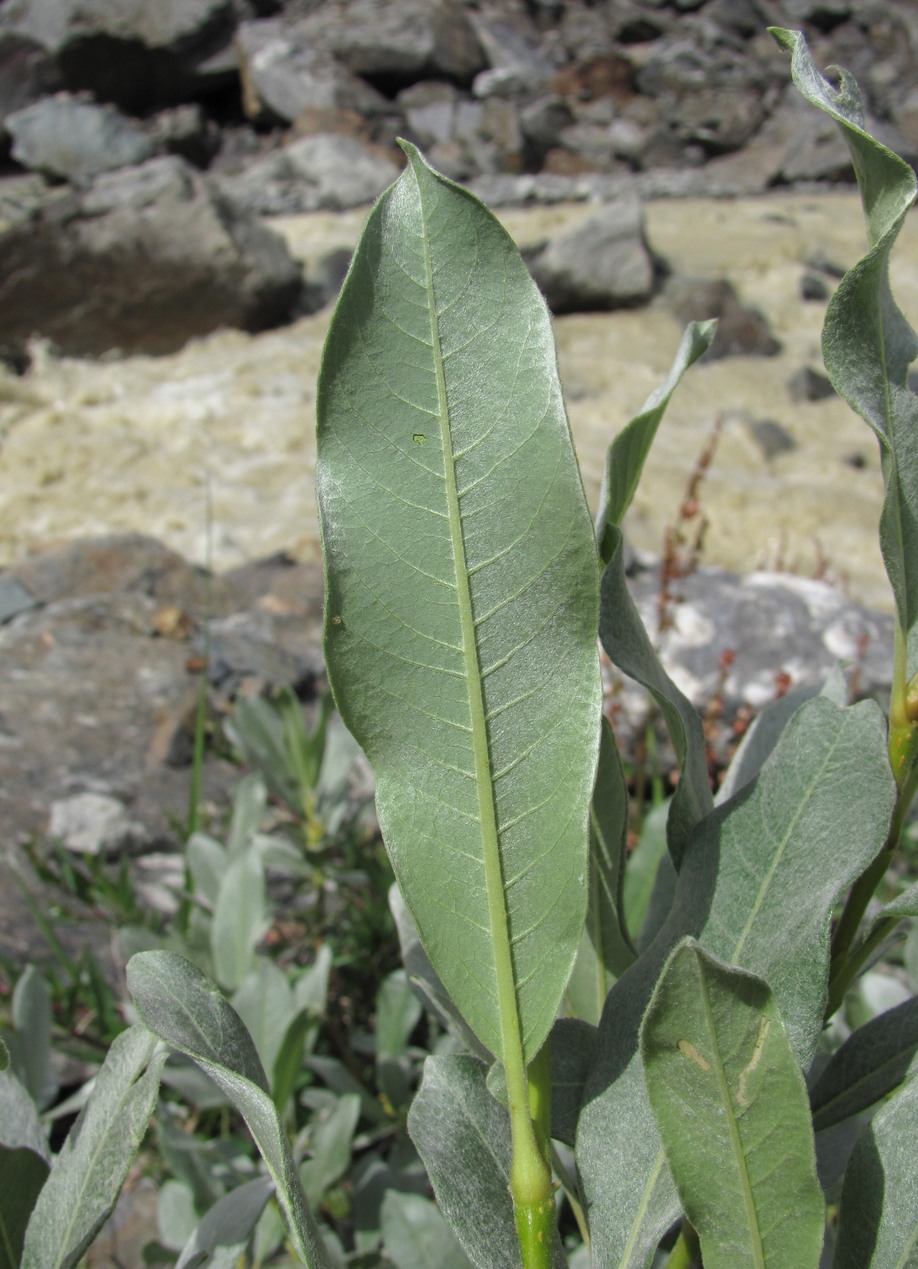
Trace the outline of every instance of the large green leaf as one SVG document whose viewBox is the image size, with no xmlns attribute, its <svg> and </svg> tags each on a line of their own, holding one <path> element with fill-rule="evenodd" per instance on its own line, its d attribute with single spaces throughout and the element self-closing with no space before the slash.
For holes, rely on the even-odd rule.
<svg viewBox="0 0 918 1269">
<path fill-rule="evenodd" d="M 814 1125 L 817 1131 L 823 1130 L 867 1108 L 894 1090 L 913 1069 L 918 1048 L 918 997 L 912 997 L 901 1004 L 878 1015 L 857 1029 L 832 1056 L 811 1088 L 810 1097 Z"/>
<path fill-rule="evenodd" d="M 812 1125 L 803 1076 L 788 1041 L 772 992 L 760 978 L 712 959 L 692 940 L 686 940 L 671 954 L 655 990 L 641 1027 L 641 1047 L 648 1093 L 684 1210 L 699 1237 L 706 1269 L 817 1269 L 823 1241 L 825 1206 L 817 1175 Z"/>
<path fill-rule="evenodd" d="M 408 1127 L 432 1183 L 439 1206 L 476 1269 L 519 1269 L 521 1262 L 509 1185 L 511 1158 L 510 1120 L 506 1110 L 491 1096 L 486 1085 L 488 1068 L 476 1058 L 465 1056 L 435 1056 L 426 1058 L 422 1082 L 409 1112 Z M 559 1240 L 555 1240 L 554 1269 L 562 1269 L 565 1263 Z"/>
<path fill-rule="evenodd" d="M 57 1089 L 57 1082 L 51 1063 L 51 1037 L 52 1011 L 49 987 L 42 973 L 31 964 L 25 968 L 13 991 L 11 1014 L 13 1029 L 9 1037 L 13 1069 L 40 1109 L 44 1109 L 53 1099 Z"/>
<path fill-rule="evenodd" d="M 326 654 L 329 674 L 342 716 L 375 767 L 379 819 L 403 894 L 435 969 L 460 1010 L 490 1050 L 510 1063 L 511 1048 L 533 1058 L 552 1024 L 577 951 L 587 904 L 588 813 L 598 746 L 601 695 L 596 652 L 597 562 L 593 536 L 562 401 L 548 312 L 509 236 L 477 199 L 431 170 L 408 144 L 408 169 L 374 206 L 331 323 L 318 389 L 318 487 L 326 571 Z"/>
<path fill-rule="evenodd" d="M 155 1039 L 144 1026 L 134 1025 L 115 1039 L 96 1077 L 90 1096 L 71 1130 L 35 1205 L 26 1233 L 21 1269 L 69 1269 L 77 1264 L 114 1207 L 128 1171 L 146 1131 L 155 1104 L 165 1052 L 154 1056 Z"/>
<path fill-rule="evenodd" d="M 916 1269 L 918 1265 L 918 1187 L 915 1183 L 915 1144 L 918 1139 L 918 1080 L 912 1079 L 878 1113 L 859 1139 L 849 1162 L 842 1191 L 837 1249 L 833 1269 Z"/>
<path fill-rule="evenodd" d="M 335 1262 L 327 1250 L 306 1199 L 277 1110 L 270 1096 L 267 1078 L 252 1039 L 234 1009 L 214 985 L 183 957 L 167 952 L 153 951 L 135 954 L 127 966 L 128 985 L 141 1018 L 164 1041 L 192 1058 L 229 1098 L 245 1120 L 273 1178 L 298 1253 L 309 1269 L 334 1269 Z"/>
<path fill-rule="evenodd" d="M 918 352 L 918 339 L 892 298 L 889 281 L 890 254 L 918 189 L 913 168 L 865 131 L 864 112 L 857 84 L 847 72 L 838 69 L 838 88 L 829 83 L 816 69 L 802 34 L 775 28 L 772 34 L 792 52 L 792 74 L 797 88 L 806 99 L 830 115 L 838 123 L 852 155 L 866 214 L 869 251 L 843 278 L 829 303 L 823 334 L 823 354 L 834 388 L 871 427 L 880 441 L 885 491 L 880 527 L 881 548 L 895 596 L 901 626 L 909 637 L 909 677 L 918 667 L 918 401 L 907 385 L 908 367 Z"/>
<path fill-rule="evenodd" d="M 808 1063 L 821 1030 L 827 992 L 830 921 L 835 900 L 881 851 L 885 841 L 896 793 L 886 754 L 885 721 L 876 705 L 868 701 L 844 710 L 821 696 L 800 707 L 783 731 L 757 778 L 699 823 L 687 846 L 672 910 L 654 943 L 612 989 L 601 1020 L 597 1062 L 586 1089 L 577 1142 L 578 1164 L 590 1205 L 594 1244 L 600 1264 L 632 1269 L 649 1265 L 656 1243 L 679 1210 L 648 1099 L 637 1048 L 639 1023 L 669 951 L 685 936 L 696 937 L 708 953 L 763 977 L 774 993 L 798 1063 Z"/>
</svg>

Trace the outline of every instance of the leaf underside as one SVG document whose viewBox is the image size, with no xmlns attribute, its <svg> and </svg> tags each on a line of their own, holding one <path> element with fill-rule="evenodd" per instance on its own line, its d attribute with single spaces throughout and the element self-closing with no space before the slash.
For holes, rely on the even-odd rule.
<svg viewBox="0 0 918 1269">
<path fill-rule="evenodd" d="M 488 1049 L 503 1058 L 506 1035 L 516 1032 L 527 1060 L 536 1054 L 553 1020 L 580 940 L 587 898 L 587 821 L 598 740 L 600 689 L 596 652 L 597 568 L 595 545 L 560 393 L 549 315 L 511 239 L 477 199 L 438 175 L 408 145 L 409 168 L 371 212 L 331 325 L 320 379 L 317 481 L 326 571 L 326 660 L 339 711 L 375 767 L 379 820 L 403 895 L 437 974 Z"/>
</svg>

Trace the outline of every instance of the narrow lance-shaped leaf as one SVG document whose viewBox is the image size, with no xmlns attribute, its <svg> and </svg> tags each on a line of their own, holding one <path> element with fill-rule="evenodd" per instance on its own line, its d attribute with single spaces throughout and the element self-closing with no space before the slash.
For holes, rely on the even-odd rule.
<svg viewBox="0 0 918 1269">
<path fill-rule="evenodd" d="M 616 535 L 608 533 L 611 526 L 620 526 L 637 488 L 644 465 L 669 402 L 685 371 L 707 351 L 716 331 L 716 320 L 690 323 L 686 328 L 669 375 L 648 398 L 641 412 L 616 436 L 607 453 L 597 521 L 597 537 L 601 560 L 605 565 L 609 562 L 617 546 Z"/>
<path fill-rule="evenodd" d="M 91 1094 L 67 1138 L 35 1206 L 26 1233 L 21 1269 L 69 1269 L 77 1264 L 114 1207 L 128 1171 L 146 1131 L 155 1104 L 164 1053 L 154 1056 L 155 1039 L 144 1026 L 135 1025 L 115 1039 L 97 1075 Z"/>
<path fill-rule="evenodd" d="M 814 1126 L 817 1131 L 823 1130 L 869 1107 L 890 1093 L 913 1071 L 918 1044 L 918 997 L 912 997 L 901 1004 L 878 1015 L 856 1030 L 832 1056 L 810 1091 L 810 1097 Z"/>
<path fill-rule="evenodd" d="M 913 1269 L 918 1262 L 918 1188 L 915 1184 L 915 1143 L 918 1138 L 918 1080 L 913 1079 L 901 1089 L 878 1113 L 859 1139 L 848 1164 L 841 1198 L 837 1247 L 834 1269 Z"/>
<path fill-rule="evenodd" d="M 641 1027 L 641 1047 L 648 1093 L 686 1216 L 698 1233 L 706 1269 L 817 1269 L 823 1241 L 824 1201 L 818 1180 L 809 1105 L 801 1070 L 789 1044 L 774 997 L 762 979 L 723 964 L 706 954 L 694 940 L 686 940 L 671 954 L 658 983 Z"/>
<path fill-rule="evenodd" d="M 212 1266 L 215 1258 L 235 1266 L 245 1250 L 263 1210 L 274 1191 L 273 1183 L 269 1177 L 259 1177 L 222 1196 L 207 1212 L 181 1252 L 175 1269 L 190 1269 L 199 1264 Z"/>
<path fill-rule="evenodd" d="M 688 836 L 695 824 L 711 810 L 713 803 L 707 766 L 707 751 L 701 720 L 695 708 L 663 669 L 628 589 L 624 566 L 623 539 L 620 529 L 610 524 L 606 531 L 611 556 L 602 576 L 599 630 L 602 645 L 615 665 L 650 691 L 661 710 L 681 768 L 680 779 L 672 801 L 667 822 L 667 841 L 674 864 L 679 868 Z"/>
<path fill-rule="evenodd" d="M 215 986 L 184 958 L 169 952 L 150 951 L 134 955 L 127 967 L 128 985 L 137 1008 L 147 1026 L 170 1045 L 191 1057 L 232 1102 L 245 1120 L 273 1178 L 297 1252 L 308 1269 L 334 1269 L 336 1262 L 327 1250 L 306 1199 L 277 1110 L 270 1096 L 267 1079 L 253 1041 L 237 1014 Z"/>
<path fill-rule="evenodd" d="M 451 997 L 488 1048 L 512 1069 L 515 1051 L 533 1058 L 551 1026 L 579 944 L 587 900 L 587 818 L 597 752 L 601 693 L 595 644 L 597 566 L 591 528 L 561 397 L 548 312 L 510 238 L 482 203 L 429 168 L 415 148 L 405 145 L 409 168 L 375 206 L 362 235 L 330 329 L 319 383 L 317 475 L 326 570 L 326 657 L 339 711 L 375 766 L 379 820 L 400 886 L 430 959 Z"/>
<path fill-rule="evenodd" d="M 848 72 L 834 67 L 840 82 L 836 88 L 818 72 L 801 33 L 771 28 L 776 40 L 791 51 L 794 83 L 804 97 L 835 119 L 851 152 L 865 210 L 869 251 L 842 279 L 828 306 L 823 332 L 823 356 L 834 387 L 879 438 L 885 490 L 880 523 L 880 545 L 895 598 L 900 636 L 891 705 L 891 745 L 901 784 L 915 761 L 918 738 L 913 707 L 907 701 L 907 682 L 918 672 L 918 401 L 908 385 L 908 367 L 918 353 L 918 338 L 892 297 L 889 278 L 891 252 L 918 190 L 918 182 L 910 165 L 866 132 L 864 112 L 857 84 Z"/>
<path fill-rule="evenodd" d="M 591 806 L 589 900 L 586 926 L 572 976 L 565 997 L 565 1003 L 573 1015 L 595 1025 L 598 1021 L 610 987 L 637 957 L 624 918 L 624 886 L 628 813 L 628 796 L 623 767 L 614 736 L 607 720 L 603 718 L 599 762 Z"/>
</svg>

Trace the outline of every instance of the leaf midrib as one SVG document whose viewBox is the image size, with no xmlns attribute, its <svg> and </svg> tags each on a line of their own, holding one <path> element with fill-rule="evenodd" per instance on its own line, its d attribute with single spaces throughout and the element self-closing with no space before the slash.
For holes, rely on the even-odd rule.
<svg viewBox="0 0 918 1269">
<path fill-rule="evenodd" d="M 522 1038 L 500 852 L 493 777 L 479 656 L 453 449 L 441 334 L 433 277 L 429 223 L 422 184 L 416 175 L 421 215 L 425 281 L 437 391 L 439 420 L 450 536 L 455 569 L 463 656 L 469 703 L 474 764 L 491 943 L 496 977 L 498 1013 L 502 1052 L 496 1055 L 504 1062 L 511 1105 L 525 1086 L 525 1066 L 523 1058 Z"/>
</svg>

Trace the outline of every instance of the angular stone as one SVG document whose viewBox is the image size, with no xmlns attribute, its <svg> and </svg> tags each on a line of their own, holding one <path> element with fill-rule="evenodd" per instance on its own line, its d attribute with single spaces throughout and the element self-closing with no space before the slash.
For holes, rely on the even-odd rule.
<svg viewBox="0 0 918 1269">
<path fill-rule="evenodd" d="M 654 266 L 644 235 L 641 207 L 637 201 L 621 201 L 608 204 L 578 227 L 556 237 L 531 263 L 532 273 L 553 312 L 591 311 L 633 306 L 647 301 L 653 292 Z"/>
<path fill-rule="evenodd" d="M 276 18 L 241 24 L 236 35 L 244 108 L 248 117 L 254 120 L 293 122 L 311 110 L 355 110 L 364 115 L 378 114 L 387 108 L 387 101 L 368 84 L 348 71 L 316 41 L 314 23 L 287 24 Z"/>
<path fill-rule="evenodd" d="M 195 92 L 225 83 L 234 72 L 234 62 L 207 65 L 207 61 L 227 45 L 236 22 L 232 0 L 175 0 L 169 3 L 148 3 L 144 0 L 11 0 L 3 10 L 7 28 L 34 40 L 54 55 L 64 82 L 71 91 L 90 90 L 97 99 L 111 101 L 128 110 L 141 113 L 190 99 Z"/>
<path fill-rule="evenodd" d="M 6 127 L 13 139 L 12 156 L 24 167 L 52 178 L 84 185 L 103 172 L 139 164 L 152 157 L 156 149 L 155 143 L 145 131 L 110 106 L 99 106 L 62 93 L 41 100 L 6 117 Z"/>
<path fill-rule="evenodd" d="M 352 72 L 375 80 L 401 82 L 440 75 L 465 85 L 486 65 L 481 46 L 463 5 L 456 0 L 400 0 L 397 4 L 382 0 L 343 0 L 337 10 L 322 16 L 327 25 L 327 45 Z"/>
<path fill-rule="evenodd" d="M 781 351 L 781 344 L 772 334 L 763 315 L 753 307 L 743 305 L 731 283 L 726 280 L 677 279 L 667 288 L 672 311 L 682 324 L 715 318 L 719 321 L 714 340 L 705 356 L 710 359 L 736 355 L 771 356 Z"/>
<path fill-rule="evenodd" d="M 302 138 L 256 162 L 237 175 L 216 178 L 235 203 L 256 215 L 297 214 L 322 210 L 338 210 L 371 202 L 398 176 L 400 170 L 390 159 L 352 137 L 324 134 Z"/>
<path fill-rule="evenodd" d="M 29 604 L 0 627 L 0 817 L 10 847 L 26 835 L 47 831 L 49 806 L 59 803 L 53 831 L 87 846 L 86 833 L 104 843 L 117 838 L 140 850 L 175 844 L 174 824 L 181 821 L 187 808 L 189 743 L 197 696 L 195 645 L 180 637 L 163 637 L 163 610 L 169 605 L 187 614 L 198 636 L 209 615 L 213 634 L 211 678 L 221 680 L 222 696 L 209 698 L 213 718 L 229 688 L 252 676 L 268 687 L 294 683 L 307 695 L 321 671 L 321 566 L 293 564 L 283 556 L 260 561 L 212 579 L 157 542 L 136 534 L 77 541 L 30 558 L 0 575 L 0 595 L 13 585 Z M 224 803 L 239 770 L 212 753 L 205 762 L 205 798 Z"/>
<path fill-rule="evenodd" d="M 29 105 L 61 86 L 60 75 L 53 59 L 42 45 L 30 38 L 10 31 L 0 29 L 0 128 L 5 127 L 5 120 L 8 115 Z"/>
<path fill-rule="evenodd" d="M 151 135 L 161 151 L 179 156 L 199 169 L 206 169 L 220 149 L 220 133 L 215 123 L 206 117 L 200 105 L 196 103 L 188 103 L 161 111 L 151 122 Z"/>
<path fill-rule="evenodd" d="M 144 844 L 145 832 L 142 826 L 131 819 L 127 807 L 118 799 L 109 795 L 95 792 L 81 792 L 52 802 L 49 811 L 47 834 L 50 839 L 59 841 L 70 851 L 107 858 L 116 857 L 129 852 Z"/>
<path fill-rule="evenodd" d="M 835 395 L 835 390 L 830 380 L 825 374 L 810 367 L 806 366 L 796 371 L 787 382 L 787 388 L 792 400 L 799 401 L 813 401 L 827 399 Z"/>
<path fill-rule="evenodd" d="M 176 156 L 163 156 L 136 167 L 101 175 L 84 194 L 53 190 L 36 201 L 32 191 L 0 232 L 0 301 L 10 337 L 25 339 L 38 332 L 53 340 L 61 349 L 79 355 L 96 355 L 114 348 L 159 353 L 181 347 L 188 339 L 225 325 L 260 330 L 288 319 L 302 285 L 301 272 L 280 239 L 225 199 L 207 179 Z"/>
</svg>

